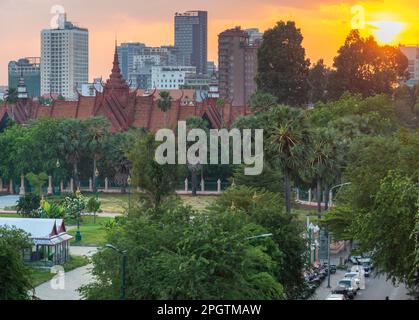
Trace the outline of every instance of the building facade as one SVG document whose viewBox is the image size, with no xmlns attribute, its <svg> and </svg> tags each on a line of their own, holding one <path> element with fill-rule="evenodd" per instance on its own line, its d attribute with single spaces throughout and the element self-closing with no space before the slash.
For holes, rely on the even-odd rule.
<svg viewBox="0 0 419 320">
<path fill-rule="evenodd" d="M 258 89 L 255 80 L 258 66 L 257 59 L 257 53 L 260 45 L 260 41 L 250 42 L 250 35 L 239 27 L 235 28 L 226 30 L 219 35 L 219 68 L 218 72 L 219 76 L 219 93 L 221 98 L 231 102 L 233 106 L 248 105 L 251 95 Z"/>
<path fill-rule="evenodd" d="M 126 80 L 130 79 L 130 75 L 134 70 L 134 56 L 138 55 L 145 47 L 145 44 L 137 42 L 132 42 L 128 43 L 122 43 L 118 48 L 118 56 L 122 75 Z"/>
<path fill-rule="evenodd" d="M 169 90 L 165 87 L 162 91 L 169 91 L 173 98 L 171 108 L 165 116 L 158 106 L 159 93 L 157 89 L 150 90 L 130 89 L 122 76 L 119 66 L 118 54 L 115 50 L 112 72 L 106 83 L 101 82 L 102 88 L 101 92 L 97 91 L 95 96 L 84 96 L 79 93 L 77 101 L 63 101 L 55 98 L 51 95 L 52 101 L 46 105 L 34 99 L 20 99 L 15 103 L 7 103 L 0 105 L 0 131 L 10 119 L 19 124 L 24 124 L 32 120 L 47 118 L 66 119 L 70 118 L 81 119 L 87 119 L 91 117 L 104 117 L 110 122 L 110 132 L 126 130 L 133 127 L 140 128 L 155 132 L 164 127 L 176 128 L 178 121 L 185 121 L 191 117 L 200 117 L 206 120 L 212 129 L 219 129 L 224 125 L 229 129 L 237 117 L 247 115 L 252 112 L 248 106 L 233 106 L 227 102 L 221 108 L 217 103 L 217 98 L 203 97 L 202 102 L 196 101 L 195 90 Z M 165 117 L 168 121 L 166 126 Z"/>
<path fill-rule="evenodd" d="M 196 74 L 196 67 L 192 66 L 156 66 L 152 68 L 152 80 L 153 88 L 158 89 L 170 89 L 168 90 L 178 89 L 185 85 L 186 77 L 191 74 L 193 75 Z"/>
<path fill-rule="evenodd" d="M 407 84 L 412 85 L 419 83 L 419 45 L 415 45 L 405 46 L 401 45 L 400 49 L 405 55 L 408 59 L 408 69 L 410 77 L 410 78 L 407 82 Z"/>
<path fill-rule="evenodd" d="M 62 95 L 65 99 L 72 100 L 76 99 L 77 95 L 75 88 L 80 84 L 88 82 L 89 39 L 88 30 L 84 28 L 79 28 L 67 20 L 66 14 L 62 14 L 57 29 L 46 29 L 41 31 L 41 95 L 55 93 Z"/>
<path fill-rule="evenodd" d="M 23 77 L 30 98 L 39 97 L 41 93 L 41 82 L 40 61 L 39 57 L 30 57 L 28 58 L 24 58 L 17 61 L 10 61 L 8 65 L 8 88 L 17 88 L 19 83 L 19 78 Z"/>
<path fill-rule="evenodd" d="M 175 13 L 175 46 L 179 49 L 181 57 L 180 64 L 186 66 L 195 66 L 198 73 L 207 74 L 207 58 L 208 54 L 207 50 L 208 36 L 208 13 L 205 11 L 188 11 L 184 13 Z"/>
</svg>

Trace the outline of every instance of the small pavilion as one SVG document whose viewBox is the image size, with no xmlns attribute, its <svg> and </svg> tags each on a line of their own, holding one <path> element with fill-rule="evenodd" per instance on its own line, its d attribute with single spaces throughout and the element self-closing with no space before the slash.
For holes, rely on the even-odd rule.
<svg viewBox="0 0 419 320">
<path fill-rule="evenodd" d="M 30 263 L 40 263 L 48 266 L 62 264 L 69 260 L 70 256 L 69 250 L 70 246 L 70 241 L 73 237 L 67 233 L 63 219 L 46 219 L 24 218 L 0 218 L 0 226 L 4 226 L 12 228 L 20 229 L 29 234 L 33 243 L 31 248 L 26 249 L 22 252 L 24 261 Z"/>
</svg>

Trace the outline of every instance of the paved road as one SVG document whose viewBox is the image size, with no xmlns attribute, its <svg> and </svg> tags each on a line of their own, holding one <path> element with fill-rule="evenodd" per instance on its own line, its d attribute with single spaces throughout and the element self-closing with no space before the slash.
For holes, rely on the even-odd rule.
<svg viewBox="0 0 419 320">
<path fill-rule="evenodd" d="M 385 300 L 386 296 L 391 300 L 408 300 L 411 298 L 407 294 L 408 292 L 404 285 L 394 286 L 391 281 L 387 281 L 385 276 L 379 276 L 375 277 L 373 273 L 369 278 L 366 278 L 366 286 L 365 290 L 359 290 L 354 300 Z M 322 283 L 320 287 L 316 290 L 315 295 L 310 299 L 319 300 L 324 300 L 331 294 L 331 289 L 327 289 L 327 277 Z M 342 270 L 337 270 L 336 274 L 331 275 L 331 286 L 332 288 L 336 287 L 338 281 L 343 278 L 346 271 Z"/>
<path fill-rule="evenodd" d="M 87 284 L 93 281 L 93 278 L 90 271 L 93 266 L 91 264 L 65 273 L 63 277 L 59 275 L 52 280 L 42 284 L 35 288 L 35 295 L 42 300 L 80 300 L 82 298 L 77 290 L 80 286 Z M 84 247 L 70 246 L 70 254 L 78 256 L 91 256 L 98 251 L 96 247 Z M 64 283 L 63 287 L 58 286 L 58 283 Z"/>
<path fill-rule="evenodd" d="M 62 276 L 56 276 L 53 280 L 46 282 L 35 288 L 35 294 L 39 299 L 44 300 L 81 300 L 82 298 L 77 290 L 79 288 L 83 285 L 90 283 L 93 279 L 93 278 L 90 272 L 92 266 L 90 263 L 89 265 L 82 267 L 66 273 Z"/>
<path fill-rule="evenodd" d="M 356 300 L 385 300 L 387 296 L 391 300 L 409 300 L 411 297 L 407 294 L 408 292 L 404 285 L 394 286 L 391 281 L 387 281 L 385 276 L 381 276 L 377 277 L 372 276 L 372 277 L 366 279 L 366 289 L 361 291 L 357 295 Z"/>
<path fill-rule="evenodd" d="M 19 200 L 19 196 L 11 195 L 9 196 L 0 196 L 0 209 L 4 209 L 5 207 L 9 207 L 15 205 L 18 200 Z"/>
</svg>

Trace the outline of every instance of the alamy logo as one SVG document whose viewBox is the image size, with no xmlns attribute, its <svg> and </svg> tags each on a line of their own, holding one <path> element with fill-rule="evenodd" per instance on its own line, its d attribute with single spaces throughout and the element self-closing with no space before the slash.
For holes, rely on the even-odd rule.
<svg viewBox="0 0 419 320">
<path fill-rule="evenodd" d="M 176 136 L 172 129 L 160 129 L 156 134 L 156 141 L 163 143 L 156 149 L 155 156 L 156 162 L 162 165 L 169 164 L 189 164 L 193 165 L 200 164 L 208 164 L 212 165 L 225 164 L 236 164 L 234 165 L 244 164 L 247 166 L 244 171 L 245 175 L 260 175 L 263 171 L 264 160 L 263 147 L 263 129 L 258 129 L 254 130 L 254 138 L 252 143 L 252 129 L 246 129 L 243 130 L 233 129 L 229 131 L 226 129 L 213 129 L 209 130 L 209 139 L 206 131 L 202 129 L 192 129 L 187 132 L 187 126 L 185 121 L 178 122 L 177 143 L 178 151 L 176 148 Z M 230 148 L 230 142 L 232 139 L 232 148 Z M 188 143 L 194 143 L 187 148 Z M 177 151 L 177 163 L 176 160 L 176 151 Z"/>
</svg>

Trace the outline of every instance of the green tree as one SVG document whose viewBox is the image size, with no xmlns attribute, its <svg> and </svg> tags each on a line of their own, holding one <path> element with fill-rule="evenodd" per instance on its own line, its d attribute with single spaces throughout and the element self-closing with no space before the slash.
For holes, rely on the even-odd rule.
<svg viewBox="0 0 419 320">
<path fill-rule="evenodd" d="M 109 133 L 109 122 L 105 118 L 99 117 L 90 118 L 84 122 L 85 124 L 87 132 L 87 140 L 88 138 L 87 147 L 92 155 L 93 161 L 93 189 L 96 193 L 96 185 L 97 161 L 100 160 L 103 155 L 105 146 Z"/>
<path fill-rule="evenodd" d="M 401 52 L 399 48 L 388 46 L 379 46 L 372 36 L 366 38 L 362 38 L 358 30 L 351 30 L 345 41 L 344 45 L 339 49 L 338 54 L 335 58 L 333 66 L 336 69 L 331 74 L 329 91 L 333 98 L 338 98 L 346 91 L 353 93 L 361 93 L 364 97 L 384 93 L 391 93 L 400 80 L 406 79 L 408 63 L 406 56 Z"/>
<path fill-rule="evenodd" d="M 324 63 L 323 59 L 319 59 L 317 63 L 312 66 L 309 71 L 307 80 L 309 85 L 308 101 L 311 103 L 315 103 L 319 101 L 325 102 L 327 98 L 328 82 L 329 78 L 330 70 Z"/>
<path fill-rule="evenodd" d="M 158 208 L 161 204 L 164 198 L 174 194 L 178 180 L 178 169 L 177 165 L 160 165 L 155 160 L 155 152 L 160 143 L 155 141 L 155 137 L 153 134 L 149 133 L 140 138 L 129 153 L 128 158 L 132 164 L 132 178 L 133 184 L 141 188 L 144 192 L 144 197 L 154 208 Z"/>
<path fill-rule="evenodd" d="M 5 101 L 8 103 L 12 104 L 17 102 L 18 96 L 17 88 L 11 87 L 6 91 L 5 97 Z"/>
<path fill-rule="evenodd" d="M 271 239 L 245 240 L 250 236 L 266 232 L 262 226 L 251 223 L 244 213 L 227 211 L 225 212 L 197 213 L 176 203 L 172 203 L 157 215 L 155 209 L 143 207 L 137 209 L 138 213 L 127 218 L 109 231 L 108 241 L 127 252 L 126 299 L 167 299 L 171 300 L 186 299 L 209 299 L 213 300 L 230 299 L 264 299 L 275 300 L 285 298 L 283 287 L 273 275 L 277 269 L 277 263 L 271 256 L 279 253 L 275 242 Z M 104 250 L 93 256 L 94 272 L 96 282 L 83 287 L 81 291 L 87 299 L 114 299 L 119 296 L 120 281 L 118 257 L 112 250 Z"/>
<path fill-rule="evenodd" d="M 271 107 L 275 106 L 277 104 L 278 100 L 275 96 L 271 95 L 271 94 L 258 91 L 251 96 L 250 103 L 251 108 L 253 112 L 264 112 L 269 111 Z"/>
<path fill-rule="evenodd" d="M 30 271 L 23 263 L 21 252 L 25 249 L 31 248 L 31 242 L 28 235 L 21 230 L 6 228 L 0 225 L 0 300 L 28 300 L 29 298 L 28 291 L 32 289 L 32 280 Z"/>
<path fill-rule="evenodd" d="M 170 110 L 172 102 L 172 98 L 169 92 L 165 91 L 161 91 L 159 95 L 160 97 L 157 102 L 159 108 L 164 114 L 164 127 L 167 128 L 168 126 L 168 117 L 167 112 Z"/>
<path fill-rule="evenodd" d="M 268 114 L 269 122 L 267 132 L 268 149 L 271 157 L 275 160 L 283 171 L 284 183 L 284 193 L 286 212 L 291 214 L 291 178 L 292 174 L 297 172 L 301 167 L 303 159 L 306 159 L 310 136 L 306 119 L 302 110 L 284 106 L 277 106 Z"/>
<path fill-rule="evenodd" d="M 309 162 L 310 165 L 308 174 L 314 177 L 316 184 L 316 196 L 318 217 L 321 218 L 321 212 L 322 194 L 324 190 L 328 194 L 328 188 L 324 188 L 328 181 L 333 180 L 339 176 L 340 162 L 340 156 L 339 145 L 337 142 L 337 135 L 335 131 L 319 128 L 314 130 L 311 139 L 311 145 L 310 150 L 311 152 Z"/>
<path fill-rule="evenodd" d="M 301 271 L 304 267 L 304 260 L 305 244 L 304 240 L 301 236 L 302 231 L 302 226 L 295 216 L 287 214 L 282 210 L 278 210 L 279 207 L 283 207 L 283 199 L 279 196 L 277 192 L 269 192 L 259 188 L 244 186 L 239 186 L 235 188 L 230 188 L 218 198 L 214 206 L 213 210 L 217 212 L 222 212 L 229 209 L 234 208 L 234 212 L 244 212 L 250 221 L 264 227 L 266 231 L 273 234 L 272 240 L 278 245 L 279 253 L 270 252 L 270 256 L 277 262 L 277 268 L 274 274 L 277 280 L 284 286 L 284 290 L 288 299 L 293 299 L 300 298 L 305 286 Z"/>
<path fill-rule="evenodd" d="M 82 121 L 78 119 L 67 119 L 60 123 L 59 129 L 57 133 L 58 142 L 58 146 L 60 151 L 61 158 L 65 159 L 72 165 L 73 169 L 73 177 L 76 187 L 80 186 L 79 179 L 78 167 L 81 157 L 86 153 L 88 141 L 86 127 Z"/>
<path fill-rule="evenodd" d="M 42 196 L 42 189 L 43 185 L 47 182 L 48 178 L 48 175 L 44 172 L 39 173 L 41 174 L 35 174 L 31 172 L 27 174 L 26 173 L 26 178 L 29 182 L 33 189 L 34 193 L 38 194 L 38 195 Z"/>
<path fill-rule="evenodd" d="M 303 37 L 301 33 L 300 29 L 296 28 L 295 22 L 291 21 L 285 22 L 281 21 L 274 27 L 266 31 L 263 37 L 263 41 L 258 52 L 258 73 L 256 77 L 256 82 L 258 86 L 258 90 L 269 93 L 278 98 L 278 103 L 289 104 L 287 105 L 297 106 L 305 104 L 307 100 L 308 85 L 307 78 L 310 62 L 305 56 L 305 50 L 302 46 Z"/>
<path fill-rule="evenodd" d="M 361 249 L 373 252 L 374 265 L 377 271 L 385 274 L 395 282 L 398 281 L 407 284 L 417 297 L 419 297 L 419 278 L 417 264 L 417 247 L 418 239 L 414 229 L 419 217 L 419 188 L 411 179 L 395 171 L 390 171 L 386 177 L 381 181 L 378 191 L 374 196 L 373 203 L 371 210 L 357 215 L 356 221 L 353 227 L 353 231 L 360 244 Z"/>
</svg>

